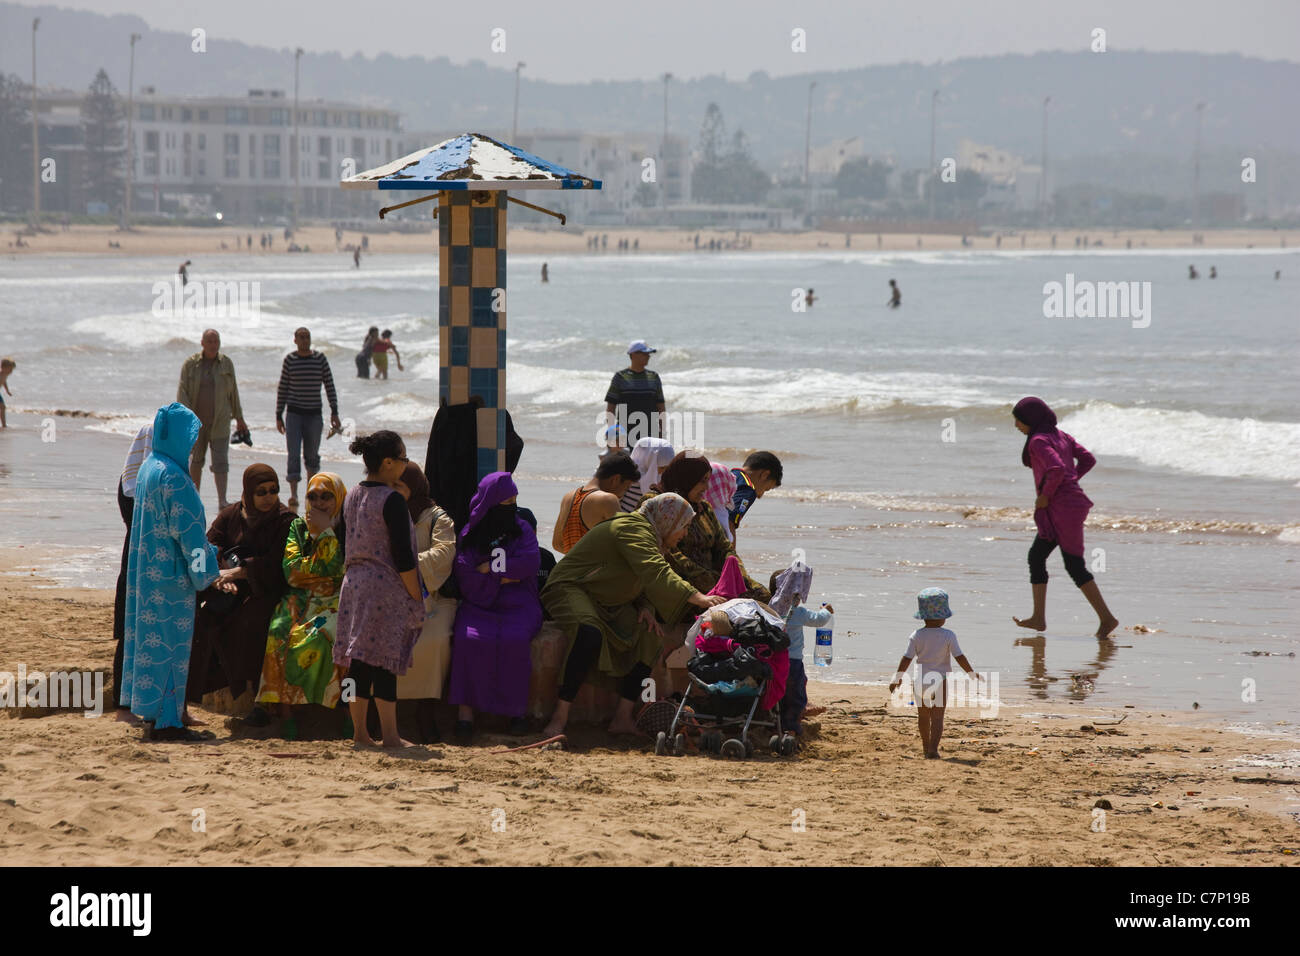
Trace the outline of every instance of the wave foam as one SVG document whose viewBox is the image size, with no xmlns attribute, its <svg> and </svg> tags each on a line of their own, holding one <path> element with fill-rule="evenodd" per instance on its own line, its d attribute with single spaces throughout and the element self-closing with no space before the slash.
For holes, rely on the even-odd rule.
<svg viewBox="0 0 1300 956">
<path fill-rule="evenodd" d="M 1300 423 L 1261 421 L 1211 416 L 1193 411 L 1122 407 L 1103 401 L 1092 401 L 1063 418 L 1061 426 L 1096 454 L 1135 458 L 1144 465 L 1215 477 L 1239 477 L 1300 482 Z"/>
</svg>

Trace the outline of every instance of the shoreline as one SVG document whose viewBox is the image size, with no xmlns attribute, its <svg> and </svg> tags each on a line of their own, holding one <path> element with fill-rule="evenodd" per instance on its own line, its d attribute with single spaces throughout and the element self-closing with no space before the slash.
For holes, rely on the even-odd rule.
<svg viewBox="0 0 1300 956">
<path fill-rule="evenodd" d="M 1242 761 L 1248 757 L 1289 756 L 1285 745 L 1223 730 L 1169 726 L 1153 713 L 1133 712 L 1120 724 L 1089 709 L 1056 721 L 1017 714 L 981 721 L 949 714 L 939 761 L 923 761 L 914 719 L 889 712 L 882 689 L 810 681 L 810 699 L 829 709 L 809 725 L 806 749 L 790 760 L 762 754 L 723 766 L 708 756 L 655 757 L 648 741 L 611 740 L 601 728 L 574 726 L 568 751 L 491 752 L 512 739 L 485 733 L 471 748 L 437 745 L 395 753 L 355 750 L 345 741 L 232 738 L 221 716 L 199 710 L 218 740 L 196 745 L 143 745 L 137 727 L 69 712 L 28 719 L 0 714 L 4 792 L 0 816 L 11 858 L 48 865 L 289 864 L 324 864 L 344 853 L 353 864 L 666 865 L 704 858 L 715 864 L 932 865 L 1300 865 L 1296 787 L 1232 780 L 1267 775 Z M 111 593 L 34 590 L 29 584 L 0 579 L 0 609 L 35 663 L 104 668 L 111 661 Z"/>
<path fill-rule="evenodd" d="M 960 234 L 879 233 L 856 233 L 852 234 L 852 246 L 845 247 L 845 233 L 822 231 L 757 232 L 729 229 L 605 226 L 542 229 L 512 226 L 506 243 L 510 252 L 526 254 L 580 254 L 598 256 L 675 253 L 718 254 L 693 245 L 696 233 L 705 245 L 711 239 L 733 243 L 738 235 L 753 242 L 749 249 L 725 249 L 721 252 L 910 252 L 923 251 L 1101 253 L 1183 250 L 1200 258 L 1213 251 L 1242 250 L 1280 251 L 1300 249 L 1300 229 L 1243 228 L 1190 230 L 1071 228 L 1013 230 L 987 228 L 984 234 L 969 236 L 969 245 L 963 246 Z M 336 248 L 333 227 L 314 225 L 300 227 L 294 239 L 312 251 L 287 254 L 282 227 L 249 227 L 138 226 L 123 234 L 116 226 L 74 225 L 66 233 L 57 225 L 44 225 L 52 231 L 24 237 L 25 247 L 16 248 L 14 236 L 26 227 L 9 222 L 0 227 L 0 251 L 10 256 L 99 255 L 118 257 L 168 255 L 187 257 L 237 254 L 270 258 L 285 255 L 334 255 L 351 260 L 350 244 L 360 244 L 362 233 L 345 230 L 341 244 Z M 432 254 L 438 247 L 432 222 L 427 230 L 417 233 L 369 232 L 369 250 L 362 253 L 362 269 L 369 256 L 387 254 Z M 234 247 L 237 240 L 268 230 L 276 237 L 270 251 Z M 594 234 L 608 237 L 611 245 L 598 252 L 586 249 L 587 238 Z M 614 247 L 621 238 L 640 248 L 619 253 Z M 1076 237 L 1088 237 L 1088 249 L 1073 245 Z M 1203 236 L 1204 245 L 1193 244 L 1194 233 Z M 1057 247 L 1051 247 L 1051 235 L 1057 235 Z M 109 248 L 109 242 L 120 243 L 120 248 Z"/>
</svg>

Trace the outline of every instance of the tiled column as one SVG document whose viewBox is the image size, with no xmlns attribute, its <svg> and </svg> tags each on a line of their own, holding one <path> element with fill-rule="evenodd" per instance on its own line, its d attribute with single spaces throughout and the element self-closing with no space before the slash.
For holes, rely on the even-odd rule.
<svg viewBox="0 0 1300 956">
<path fill-rule="evenodd" d="M 484 402 L 477 414 L 477 472 L 480 479 L 488 473 L 505 470 L 506 333 L 506 191 L 443 190 L 439 196 L 439 276 L 440 398 L 449 405 L 466 404 L 476 395 Z"/>
</svg>

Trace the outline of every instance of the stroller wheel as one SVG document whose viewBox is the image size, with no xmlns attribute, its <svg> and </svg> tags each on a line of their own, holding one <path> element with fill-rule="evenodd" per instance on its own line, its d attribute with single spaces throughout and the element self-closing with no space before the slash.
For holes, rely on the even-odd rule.
<svg viewBox="0 0 1300 956">
<path fill-rule="evenodd" d="M 780 751 L 783 756 L 791 756 L 796 752 L 797 746 L 797 738 L 792 735 L 787 734 L 782 739 L 780 743 Z"/>
<path fill-rule="evenodd" d="M 747 739 L 743 741 L 746 758 L 752 757 L 755 751 L 755 747 L 752 741 Z"/>
<path fill-rule="evenodd" d="M 678 732 L 673 739 L 673 749 L 672 751 L 675 756 L 682 756 L 686 751 L 686 739 L 684 734 Z"/>
<path fill-rule="evenodd" d="M 661 730 L 657 735 L 655 742 L 655 755 L 660 756 L 665 755 L 667 751 L 667 733 Z"/>
<path fill-rule="evenodd" d="M 777 735 L 772 735 L 769 740 L 769 747 L 774 753 L 779 754 L 782 752 L 782 739 Z"/>
<path fill-rule="evenodd" d="M 721 752 L 724 757 L 739 759 L 743 759 L 746 755 L 746 749 L 744 743 L 737 738 L 729 738 L 722 743 Z"/>
</svg>

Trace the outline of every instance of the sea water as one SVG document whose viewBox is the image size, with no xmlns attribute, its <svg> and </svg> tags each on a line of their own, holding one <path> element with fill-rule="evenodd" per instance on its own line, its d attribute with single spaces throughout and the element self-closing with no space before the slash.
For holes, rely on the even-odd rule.
<svg viewBox="0 0 1300 956">
<path fill-rule="evenodd" d="M 516 428 L 527 443 L 518 470 L 522 504 L 533 507 L 548 541 L 560 497 L 594 470 L 605 391 L 631 340 L 649 340 L 670 411 L 689 416 L 693 442 L 715 459 L 737 466 L 748 449 L 772 449 L 784 461 L 784 483 L 755 504 L 738 530 L 738 550 L 752 577 L 762 580 L 800 555 L 815 571 L 810 603 L 833 602 L 840 622 L 834 679 L 886 681 L 903 652 L 918 589 L 940 585 L 952 595 L 953 628 L 976 669 L 1001 671 L 1003 694 L 1029 700 L 1192 709 L 1270 728 L 1296 716 L 1299 535 L 1300 429 L 1295 250 L 1196 251 L 1191 258 L 1218 267 L 1219 279 L 1186 280 L 1187 251 L 713 253 L 510 256 L 508 396 Z M 13 430 L 0 436 L 0 548 L 44 547 L 40 570 L 66 583 L 112 586 L 122 539 L 113 491 L 131 434 L 175 395 L 180 366 L 211 324 L 234 362 L 254 446 L 231 449 L 231 496 L 247 463 L 261 459 L 283 469 L 284 442 L 274 429 L 276 382 L 295 327 L 306 325 L 333 366 L 342 416 L 357 433 L 388 426 L 407 436 L 413 459 L 420 462 L 437 399 L 437 257 L 429 256 L 371 256 L 358 271 L 344 255 L 212 256 L 192 252 L 191 281 L 259 282 L 256 314 L 157 315 L 155 282 L 170 282 L 178 259 L 56 256 L 0 259 L 0 353 L 18 360 L 7 401 Z M 1087 528 L 1085 557 L 1122 626 L 1112 643 L 1094 640 L 1095 618 L 1053 556 L 1046 636 L 1016 628 L 1009 617 L 1029 613 L 1026 549 L 1032 538 L 1033 487 L 1009 409 L 1026 394 L 1040 395 L 1058 411 L 1061 426 L 1099 458 L 1082 486 L 1096 504 Z M 1123 318 L 1046 318 L 1044 288 L 1069 276 L 1094 282 L 1151 282 L 1148 326 Z M 370 325 L 392 329 L 406 368 L 385 381 L 356 379 L 352 359 Z M 355 482 L 361 468 L 338 437 L 321 443 L 325 463 Z M 887 309 L 890 277 L 904 290 L 902 309 Z M 791 311 L 808 286 L 818 295 L 810 311 Z M 202 486 L 209 512 L 216 508 L 210 473 Z M 537 281 L 545 259 L 551 282 Z"/>
</svg>

